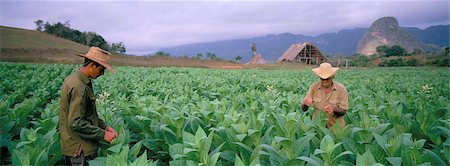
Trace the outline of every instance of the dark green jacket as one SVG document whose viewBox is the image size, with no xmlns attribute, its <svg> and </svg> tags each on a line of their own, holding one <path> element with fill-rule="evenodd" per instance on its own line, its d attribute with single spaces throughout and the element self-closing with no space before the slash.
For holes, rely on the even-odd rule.
<svg viewBox="0 0 450 166">
<path fill-rule="evenodd" d="M 99 141 L 103 140 L 104 130 L 107 126 L 105 122 L 101 119 L 98 116 L 95 103 L 96 98 L 93 92 L 92 83 L 88 78 L 84 76 L 82 72 L 79 70 L 72 74 L 65 79 L 63 85 L 62 85 L 60 101 L 59 123 L 61 146 L 63 154 L 67 156 L 76 156 L 78 150 L 80 146 L 82 147 L 85 155 L 90 155 L 95 154 L 99 146 Z"/>
</svg>

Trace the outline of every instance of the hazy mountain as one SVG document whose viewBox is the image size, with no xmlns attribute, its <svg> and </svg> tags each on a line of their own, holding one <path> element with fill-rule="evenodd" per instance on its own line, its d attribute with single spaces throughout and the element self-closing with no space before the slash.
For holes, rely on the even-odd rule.
<svg viewBox="0 0 450 166">
<path fill-rule="evenodd" d="M 276 61 L 277 58 L 283 54 L 285 50 L 295 43 L 304 42 L 309 41 L 319 47 L 322 52 L 327 55 L 343 55 L 348 56 L 356 53 L 357 49 L 358 43 L 369 28 L 355 28 L 342 30 L 336 33 L 326 33 L 315 36 L 298 35 L 289 33 L 277 34 L 272 34 L 264 36 L 246 39 L 240 39 L 221 41 L 202 43 L 190 44 L 167 48 L 162 48 L 161 51 L 167 52 L 174 56 L 181 56 L 183 55 L 194 56 L 198 53 L 202 53 L 204 57 L 207 52 L 215 53 L 214 54 L 224 60 L 234 60 L 235 57 L 240 56 L 242 57 L 242 62 L 247 62 L 253 56 L 251 49 L 252 43 L 255 43 L 257 48 L 257 52 L 261 54 L 263 58 L 269 61 Z M 423 30 L 414 27 L 400 28 L 408 32 L 419 41 L 423 43 L 437 45 L 443 47 L 449 45 L 449 25 L 431 26 Z"/>
<path fill-rule="evenodd" d="M 438 46 L 442 47 L 449 46 L 449 25 L 439 25 L 435 26 L 432 26 L 427 28 L 423 30 L 420 29 L 415 27 L 410 27 L 402 28 L 411 34 L 415 37 L 420 41 L 424 43 L 437 45 Z"/>
<path fill-rule="evenodd" d="M 342 30 L 336 33 L 327 33 L 316 36 L 312 42 L 313 43 L 320 49 L 322 53 L 329 55 L 349 55 L 354 54 L 359 41 L 364 34 L 367 30 L 367 28 L 355 28 L 350 30 L 346 29 L 347 30 Z"/>
</svg>

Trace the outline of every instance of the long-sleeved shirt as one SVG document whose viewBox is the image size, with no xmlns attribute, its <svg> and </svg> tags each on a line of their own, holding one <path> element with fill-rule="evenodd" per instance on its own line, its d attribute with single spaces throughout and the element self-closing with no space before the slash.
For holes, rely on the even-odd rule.
<svg viewBox="0 0 450 166">
<path fill-rule="evenodd" d="M 345 110 L 348 110 L 349 106 L 348 105 L 348 93 L 344 85 L 334 81 L 333 80 L 333 84 L 331 88 L 331 92 L 328 94 L 325 93 L 325 89 L 321 86 L 320 82 L 315 83 L 311 85 L 305 97 L 305 98 L 311 98 L 313 101 L 314 112 L 313 113 L 312 119 L 316 119 L 320 110 L 324 110 L 324 107 L 328 105 Z M 345 122 L 343 116 L 338 116 L 334 113 L 325 113 L 328 119 L 327 123 L 327 127 L 332 127 L 338 120 L 342 127 L 345 127 Z"/>
<path fill-rule="evenodd" d="M 96 98 L 93 92 L 92 83 L 79 69 L 78 71 L 70 75 L 65 79 L 61 90 L 59 120 L 60 138 L 62 151 L 65 156 L 76 156 L 80 147 L 82 147 L 85 155 L 87 156 L 96 153 L 99 146 L 99 141 L 103 139 L 104 134 L 104 130 L 107 126 L 105 122 L 101 119 L 98 116 L 95 103 Z"/>
</svg>

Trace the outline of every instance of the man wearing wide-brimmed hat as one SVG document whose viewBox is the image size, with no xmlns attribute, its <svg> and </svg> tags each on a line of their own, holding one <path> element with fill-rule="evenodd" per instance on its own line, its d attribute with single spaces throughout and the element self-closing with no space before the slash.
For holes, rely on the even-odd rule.
<svg viewBox="0 0 450 166">
<path fill-rule="evenodd" d="M 337 120 L 343 128 L 345 126 L 345 122 L 343 117 L 348 109 L 348 94 L 345 86 L 337 82 L 333 81 L 335 75 L 340 68 L 333 67 L 328 63 L 323 63 L 317 68 L 312 69 L 315 74 L 320 78 L 320 82 L 317 82 L 311 85 L 301 105 L 303 111 L 307 111 L 309 106 L 313 106 L 314 108 L 312 119 L 316 119 L 320 110 L 324 110 L 328 119 L 326 127 L 329 128 L 335 124 Z"/>
<path fill-rule="evenodd" d="M 104 74 L 105 67 L 112 73 L 115 72 L 109 64 L 111 60 L 111 54 L 97 47 L 91 47 L 87 54 L 77 54 L 77 55 L 85 58 L 84 65 L 74 73 L 65 78 L 61 91 L 60 103 L 59 122 L 60 136 L 62 153 L 65 157 L 67 165 L 86 165 L 88 160 L 93 159 L 99 146 L 99 141 L 104 140 L 110 143 L 118 136 L 117 132 L 112 128 L 110 127 L 98 116 L 95 103 L 96 98 L 93 92 L 92 83 L 91 79 L 95 79 Z"/>
</svg>

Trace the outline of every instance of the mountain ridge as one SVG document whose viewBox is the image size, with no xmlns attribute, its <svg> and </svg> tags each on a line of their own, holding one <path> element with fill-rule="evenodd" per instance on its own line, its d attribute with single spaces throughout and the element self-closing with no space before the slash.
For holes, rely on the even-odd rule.
<svg viewBox="0 0 450 166">
<path fill-rule="evenodd" d="M 348 56 L 356 53 L 358 42 L 369 28 L 355 28 L 351 29 L 344 29 L 334 33 L 325 33 L 314 36 L 307 36 L 300 34 L 285 33 L 277 34 L 270 34 L 251 38 L 226 40 L 220 41 L 200 43 L 182 45 L 173 47 L 169 47 L 160 49 L 162 51 L 169 53 L 174 56 L 181 56 L 185 55 L 189 56 L 193 56 L 200 52 L 204 55 L 208 52 L 214 53 L 220 58 L 226 60 L 234 60 L 235 57 L 240 56 L 242 57 L 242 62 L 247 62 L 252 56 L 251 47 L 251 43 L 255 43 L 257 48 L 257 52 L 261 54 L 266 60 L 274 62 L 288 48 L 293 44 L 308 41 L 316 45 L 324 54 L 336 56 Z M 399 27 L 408 32 L 418 40 L 424 43 L 434 45 L 441 47 L 448 46 L 449 42 L 449 25 L 435 25 L 422 29 L 415 27 Z"/>
</svg>

